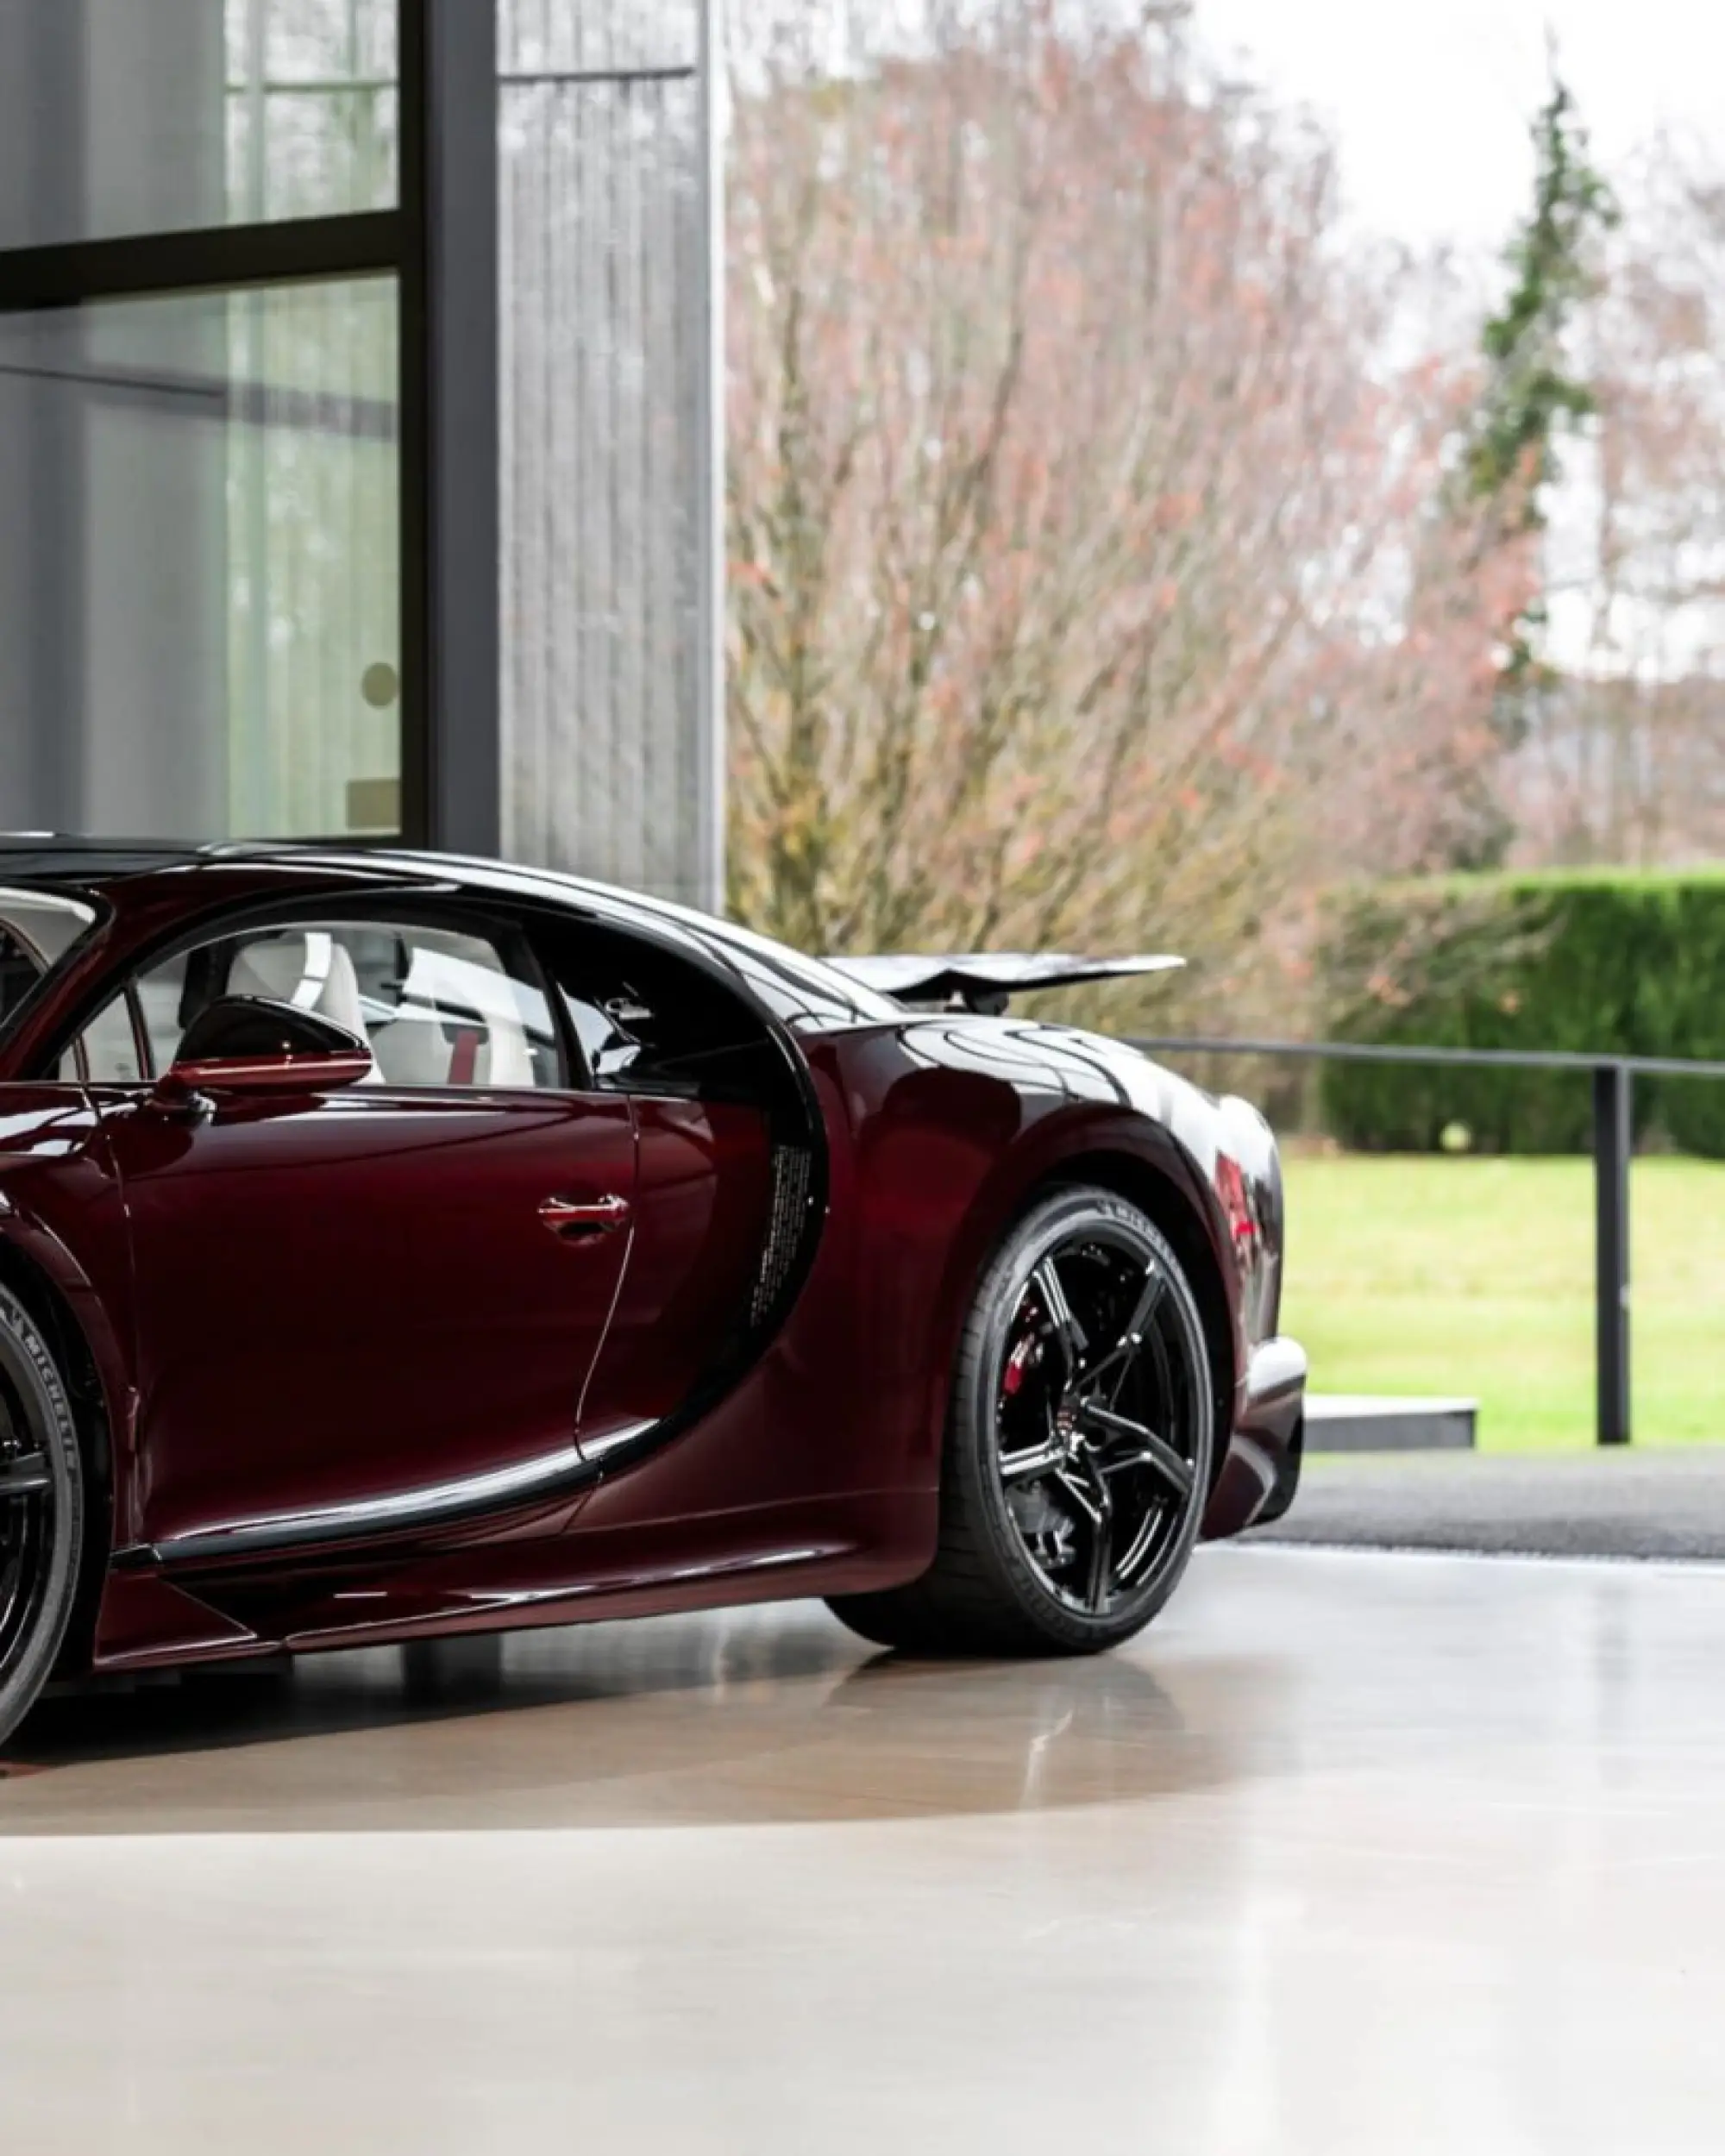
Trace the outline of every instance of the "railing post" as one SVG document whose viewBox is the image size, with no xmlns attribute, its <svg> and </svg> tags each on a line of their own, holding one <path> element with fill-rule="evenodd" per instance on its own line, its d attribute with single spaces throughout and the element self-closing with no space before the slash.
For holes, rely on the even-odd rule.
<svg viewBox="0 0 1725 2156">
<path fill-rule="evenodd" d="M 1598 1064 L 1593 1074 L 1595 1140 L 1597 1415 L 1597 1442 L 1602 1445 L 1623 1445 L 1630 1442 L 1630 1266 L 1629 1238 L 1630 1169 L 1633 1145 L 1632 1072 L 1624 1063 Z"/>
</svg>

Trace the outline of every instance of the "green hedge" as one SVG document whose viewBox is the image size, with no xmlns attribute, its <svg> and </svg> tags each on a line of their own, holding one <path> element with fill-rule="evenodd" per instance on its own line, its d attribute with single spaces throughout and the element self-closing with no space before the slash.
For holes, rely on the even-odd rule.
<svg viewBox="0 0 1725 2156">
<path fill-rule="evenodd" d="M 1341 1012 L 1336 1038 L 1378 1043 L 1725 1059 L 1725 872 L 1677 874 L 1612 871 L 1453 878 L 1378 888 L 1348 899 L 1337 913 L 1326 954 L 1332 993 Z M 1518 1154 L 1583 1151 L 1591 1144 L 1591 1094 L 1586 1075 L 1333 1064 L 1324 1074 L 1327 1127 L 1346 1144 L 1367 1150 L 1435 1150 L 1447 1125 L 1465 1125 L 1477 1150 Z M 1680 1150 L 1725 1158 L 1725 1081 L 1640 1081 L 1635 1091 L 1638 1128 L 1660 1128 Z"/>
</svg>

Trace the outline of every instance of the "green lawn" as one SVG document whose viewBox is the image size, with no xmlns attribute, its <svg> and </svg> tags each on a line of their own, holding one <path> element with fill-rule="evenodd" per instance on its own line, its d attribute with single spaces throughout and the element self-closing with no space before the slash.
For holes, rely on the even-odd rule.
<svg viewBox="0 0 1725 2156">
<path fill-rule="evenodd" d="M 1480 1400 L 1479 1443 L 1488 1451 L 1586 1446 L 1593 1434 L 1593 1182 L 1590 1161 L 1299 1156 L 1288 1160 L 1289 1242 L 1284 1326 L 1311 1351 L 1314 1388 L 1327 1392 L 1462 1395 Z M 1635 1163 L 1632 1197 L 1634 1436 L 1647 1443 L 1725 1442 L 1725 1165 L 1659 1156 Z"/>
</svg>

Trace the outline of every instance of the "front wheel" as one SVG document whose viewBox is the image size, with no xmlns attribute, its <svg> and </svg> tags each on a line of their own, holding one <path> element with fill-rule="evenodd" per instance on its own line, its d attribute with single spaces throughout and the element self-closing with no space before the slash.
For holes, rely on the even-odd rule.
<svg viewBox="0 0 1725 2156">
<path fill-rule="evenodd" d="M 834 1600 L 830 1607 L 850 1627 L 877 1644 L 944 1652 L 1020 1654 L 1101 1651 L 1133 1636 L 1161 1609 L 1185 1570 L 1208 1495 L 1214 1444 L 1214 1386 L 1201 1319 L 1185 1271 L 1166 1239 L 1141 1210 L 1102 1188 L 1072 1186 L 1041 1200 L 1009 1235 L 982 1279 L 960 1344 L 945 1440 L 939 1549 L 930 1571 L 903 1589 Z"/>
<path fill-rule="evenodd" d="M 74 1606 L 84 1532 L 85 1483 L 76 1426 L 64 1382 L 42 1335 L 16 1299 L 0 1288 L 0 1745 L 4 1743 L 34 1703 L 54 1667 Z"/>
</svg>

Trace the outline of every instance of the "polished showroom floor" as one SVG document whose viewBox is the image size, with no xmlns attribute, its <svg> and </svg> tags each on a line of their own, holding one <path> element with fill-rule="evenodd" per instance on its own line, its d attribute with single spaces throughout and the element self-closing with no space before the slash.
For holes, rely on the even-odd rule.
<svg viewBox="0 0 1725 2156">
<path fill-rule="evenodd" d="M 1098 2156 L 1417 2156 L 1420 2152 L 1719 2152 L 1725 2139 L 1725 1570 L 1253 1549 L 1206 1552 L 1163 1623 L 1129 1652 L 1082 1665 L 938 1667 L 874 1659 L 814 1608 L 547 1634 L 411 1664 L 384 1653 L 52 1706 L 19 1740 L 0 1791 L 0 2146 L 39 2156 L 528 2152 L 1096 2152 Z"/>
</svg>

